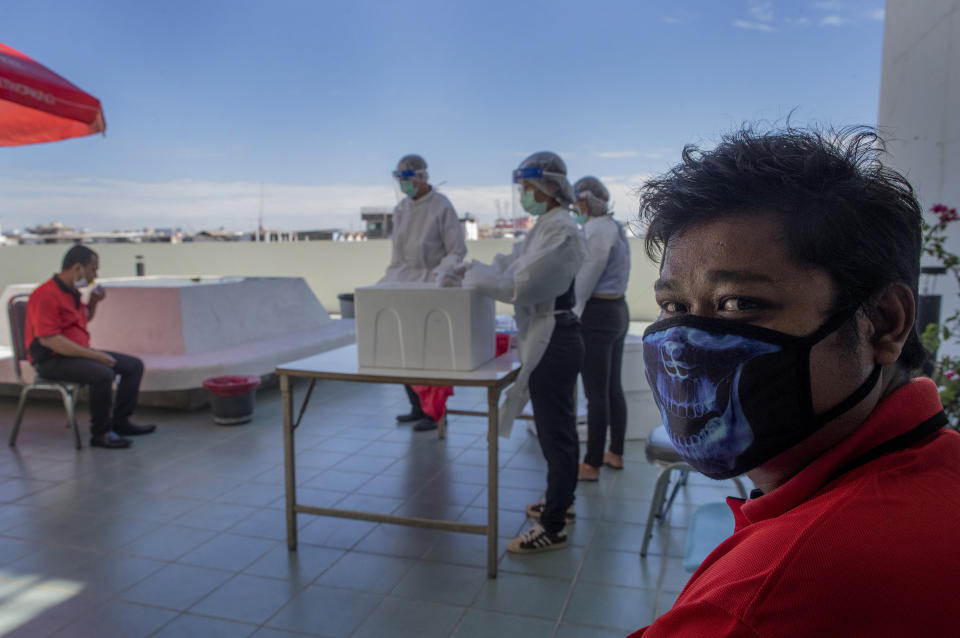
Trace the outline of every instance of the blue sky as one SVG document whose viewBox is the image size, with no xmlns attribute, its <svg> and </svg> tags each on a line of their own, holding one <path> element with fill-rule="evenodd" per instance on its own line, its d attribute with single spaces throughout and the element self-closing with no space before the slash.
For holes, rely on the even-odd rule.
<svg viewBox="0 0 960 638">
<path fill-rule="evenodd" d="M 796 124 L 875 124 L 878 103 L 883 29 L 883 1 L 628 0 L 590 3 L 563 1 L 406 2 L 271 0 L 167 0 L 161 3 L 108 0 L 0 0 L 4 16 L 0 39 L 56 71 L 103 101 L 108 135 L 26 147 L 0 148 L 0 222 L 5 230 L 56 220 L 97 230 L 159 226 L 252 228 L 259 208 L 259 182 L 264 182 L 265 225 L 287 229 L 359 226 L 359 206 L 396 203 L 390 172 L 401 155 L 415 151 L 427 157 L 431 174 L 459 210 L 492 222 L 498 201 L 510 200 L 509 173 L 527 153 L 548 148 L 563 155 L 573 178 L 592 173 L 608 181 L 621 217 L 632 214 L 631 189 L 675 163 L 685 142 L 711 146 L 720 134 L 745 121 L 781 122 L 790 112 Z"/>
</svg>

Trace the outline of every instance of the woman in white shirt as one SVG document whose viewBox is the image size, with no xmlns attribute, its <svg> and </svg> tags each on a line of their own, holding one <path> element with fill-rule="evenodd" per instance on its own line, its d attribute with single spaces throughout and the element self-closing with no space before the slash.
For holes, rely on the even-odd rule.
<svg viewBox="0 0 960 638">
<path fill-rule="evenodd" d="M 629 327 L 629 312 L 625 298 L 631 262 L 629 245 L 623 228 L 609 212 L 609 192 L 597 178 L 588 176 L 578 180 L 574 186 L 576 204 L 580 211 L 587 243 L 587 258 L 577 274 L 575 289 L 576 303 L 575 312 L 580 316 L 586 356 L 582 373 L 588 411 L 588 432 L 586 453 L 579 467 L 578 479 L 582 481 L 598 481 L 600 465 L 623 469 L 623 453 L 626 424 L 626 403 L 621 383 L 621 371 L 624 340 Z M 610 449 L 604 452 L 608 427 L 610 431 Z"/>
</svg>

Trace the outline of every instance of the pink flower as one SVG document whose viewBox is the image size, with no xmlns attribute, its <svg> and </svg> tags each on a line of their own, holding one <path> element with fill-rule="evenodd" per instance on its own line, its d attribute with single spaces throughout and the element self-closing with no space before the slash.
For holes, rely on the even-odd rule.
<svg viewBox="0 0 960 638">
<path fill-rule="evenodd" d="M 946 224 L 955 221 L 960 220 L 960 215 L 958 215 L 956 208 L 949 208 L 942 204 L 933 205 L 930 210 L 937 215 L 940 224 Z"/>
<path fill-rule="evenodd" d="M 951 369 L 952 370 L 949 370 L 944 373 L 944 377 L 947 379 L 952 380 L 958 376 L 956 371 Z"/>
</svg>

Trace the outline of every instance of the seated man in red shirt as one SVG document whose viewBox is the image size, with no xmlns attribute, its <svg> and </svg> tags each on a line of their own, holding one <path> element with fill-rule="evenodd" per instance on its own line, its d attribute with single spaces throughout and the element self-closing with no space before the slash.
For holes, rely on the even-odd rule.
<svg viewBox="0 0 960 638">
<path fill-rule="evenodd" d="M 154 425 L 139 426 L 131 422 L 130 417 L 136 406 L 143 365 L 139 358 L 119 353 L 91 349 L 87 322 L 93 319 L 97 307 L 106 295 L 101 287 L 94 290 L 87 305 L 83 303 L 78 290 L 96 277 L 99 263 L 98 256 L 92 249 L 76 244 L 64 256 L 61 271 L 36 289 L 29 297 L 26 316 L 25 335 L 28 357 L 41 377 L 51 380 L 69 381 L 88 385 L 91 417 L 91 446 L 117 449 L 130 447 L 131 441 L 124 436 L 147 434 L 156 430 Z M 115 404 L 111 418 L 112 385 L 116 375 L 120 376 Z"/>
<path fill-rule="evenodd" d="M 660 276 L 654 287 L 661 314 L 644 334 L 644 363 L 663 421 L 678 452 L 699 471 L 718 480 L 746 473 L 756 487 L 748 500 L 729 498 L 736 531 L 698 567 L 671 610 L 634 635 L 649 638 L 864 636 L 957 636 L 955 589 L 960 566 L 960 435 L 948 429 L 935 383 L 911 375 L 927 358 L 915 330 L 923 211 L 905 177 L 881 165 L 882 144 L 871 129 L 856 129 L 822 134 L 791 128 L 766 134 L 745 130 L 726 136 L 714 150 L 685 149 L 681 164 L 641 189 L 641 216 L 648 225 L 647 254 L 660 260 Z"/>
</svg>

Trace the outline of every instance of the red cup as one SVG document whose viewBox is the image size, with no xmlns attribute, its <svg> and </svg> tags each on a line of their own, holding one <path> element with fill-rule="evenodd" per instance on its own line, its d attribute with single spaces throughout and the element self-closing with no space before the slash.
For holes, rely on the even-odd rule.
<svg viewBox="0 0 960 638">
<path fill-rule="evenodd" d="M 496 356 L 500 356 L 508 351 L 510 346 L 510 333 L 496 333 Z"/>
</svg>

